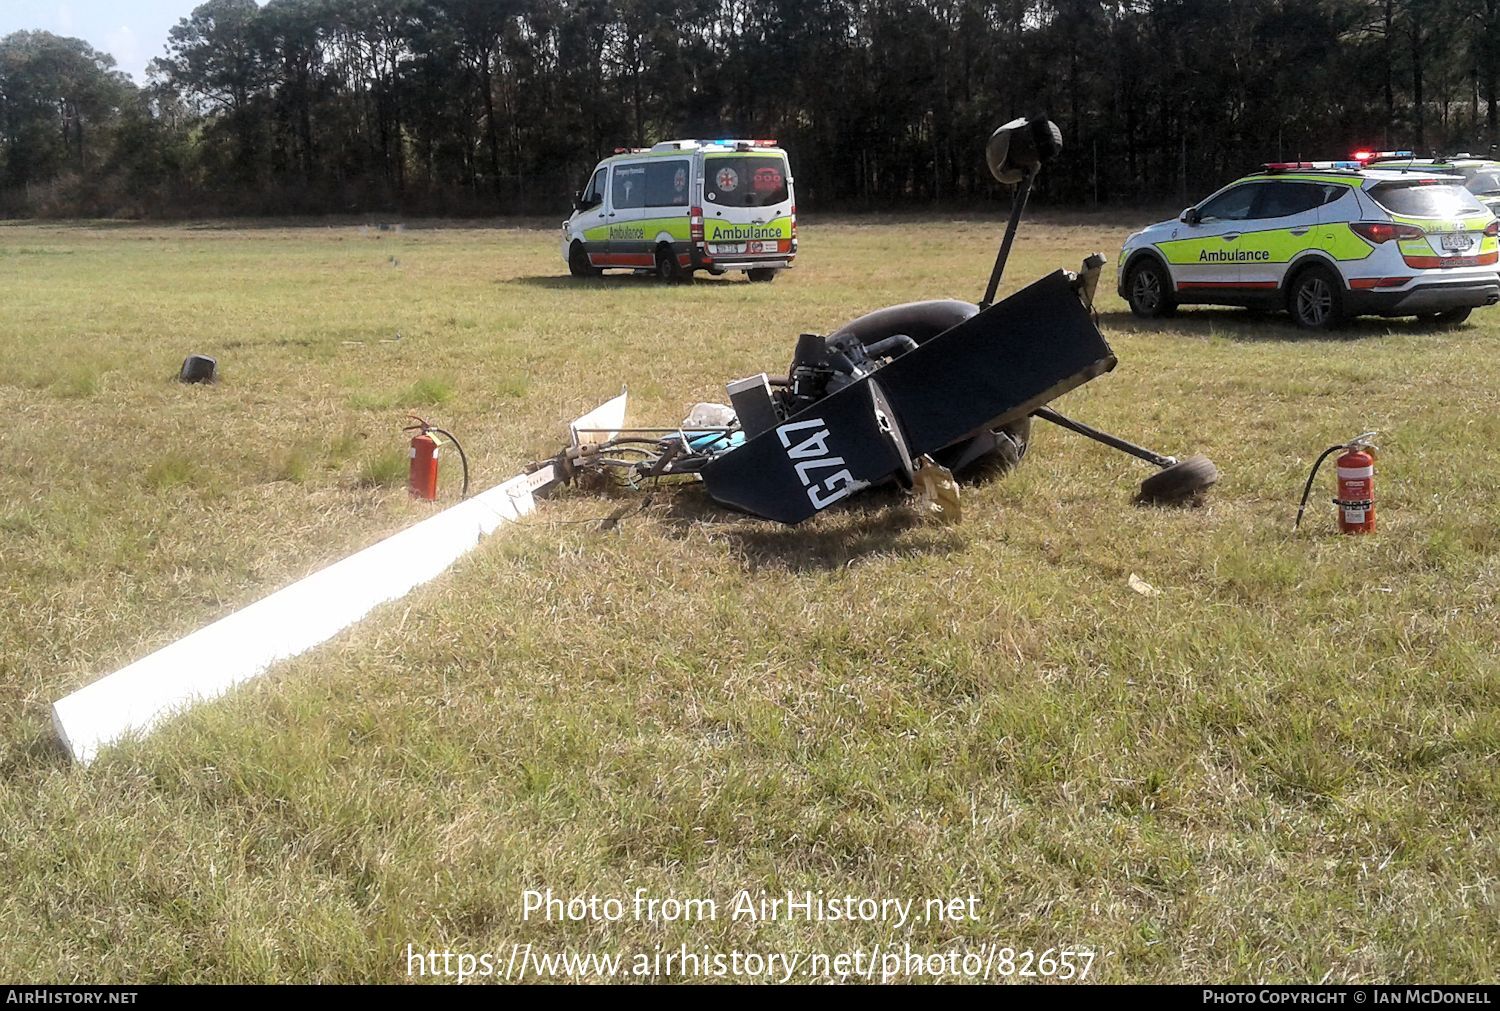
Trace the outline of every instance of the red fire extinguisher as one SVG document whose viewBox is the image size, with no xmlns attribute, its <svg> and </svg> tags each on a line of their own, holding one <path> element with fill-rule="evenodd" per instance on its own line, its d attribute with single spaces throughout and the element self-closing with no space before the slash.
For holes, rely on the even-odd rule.
<svg viewBox="0 0 1500 1011">
<path fill-rule="evenodd" d="M 1334 501 L 1338 508 L 1338 520 L 1341 533 L 1374 533 L 1376 523 L 1373 485 L 1375 456 L 1370 446 L 1352 445 L 1336 460 L 1338 496 Z"/>
<path fill-rule="evenodd" d="M 431 425 L 418 416 L 408 415 L 416 424 L 404 427 L 403 431 L 416 431 L 410 443 L 408 489 L 411 497 L 434 502 L 437 498 L 440 440 L 434 437 L 434 433 L 452 443 L 459 453 L 463 471 L 463 485 L 461 497 L 467 497 L 469 478 L 467 461 L 462 447 L 451 433 Z"/>
<path fill-rule="evenodd" d="M 1374 489 L 1374 467 L 1377 449 L 1371 440 L 1376 433 L 1366 432 L 1347 443 L 1331 446 L 1320 455 L 1308 477 L 1294 526 L 1299 526 L 1317 472 L 1324 461 L 1335 452 L 1343 451 L 1336 462 L 1337 478 L 1337 495 L 1332 501 L 1336 505 L 1339 530 L 1344 533 L 1373 533 L 1376 527 Z"/>
</svg>

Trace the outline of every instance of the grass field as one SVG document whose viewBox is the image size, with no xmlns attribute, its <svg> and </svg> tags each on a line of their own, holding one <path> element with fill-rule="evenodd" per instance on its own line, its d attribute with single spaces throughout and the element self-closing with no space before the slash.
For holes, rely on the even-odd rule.
<svg viewBox="0 0 1500 1011">
<path fill-rule="evenodd" d="M 463 437 L 482 489 L 557 448 L 564 421 L 629 384 L 634 421 L 672 423 L 734 376 L 784 368 L 795 336 L 910 297 L 978 297 L 1000 227 L 996 220 L 810 220 L 797 269 L 768 286 L 725 277 L 672 288 L 634 277 L 568 280 L 546 229 L 0 225 L 0 978 L 69 981 L 403 980 L 415 950 L 653 952 L 660 949 L 839 952 L 872 947 L 1093 949 L 1092 980 L 1469 981 L 1500 974 L 1500 545 L 1493 490 L 1500 485 L 1500 310 L 1449 333 L 1367 319 L 1327 339 L 1308 339 L 1283 318 L 1209 309 L 1142 326 L 1106 285 L 1101 319 L 1121 366 L 1058 403 L 1066 412 L 1170 452 L 1207 452 L 1225 476 L 1205 507 L 1172 511 L 1131 505 L 1145 465 L 1050 428 L 1015 474 L 966 492 L 961 526 L 918 524 L 900 499 L 875 496 L 788 530 L 711 509 L 697 488 L 662 493 L 611 532 L 590 521 L 626 503 L 574 491 L 331 643 L 79 770 L 52 743 L 48 705 L 63 694 L 430 512 L 405 498 L 403 414 L 415 410 Z M 980 920 L 916 925 L 730 921 L 726 904 L 739 889 L 910 899 L 978 895 Z M 1362 540 L 1334 534 L 1326 471 L 1300 535 L 1290 529 L 1305 470 L 1320 449 L 1378 428 L 1380 533 Z M 716 922 L 522 923 L 521 891 L 549 887 L 557 894 L 716 898 Z M 1008 286 L 1107 251 L 1144 217 L 1039 220 L 1022 231 Z M 186 353 L 218 355 L 224 381 L 209 389 L 172 381 Z"/>
</svg>

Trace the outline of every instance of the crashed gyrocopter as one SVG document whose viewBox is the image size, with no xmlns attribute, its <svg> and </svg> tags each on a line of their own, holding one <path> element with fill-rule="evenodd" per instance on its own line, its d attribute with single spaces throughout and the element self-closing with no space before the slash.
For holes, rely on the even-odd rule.
<svg viewBox="0 0 1500 1011">
<path fill-rule="evenodd" d="M 1079 273 L 1059 269 L 997 303 L 993 301 L 1036 175 L 1061 149 L 1061 131 L 1046 118 L 1018 119 L 997 129 L 987 143 L 987 163 L 996 180 L 1016 186 L 1012 209 L 982 303 L 940 300 L 907 303 L 870 312 L 826 335 L 801 334 L 786 377 L 753 376 L 727 384 L 732 410 L 702 404 L 680 427 L 624 429 L 624 394 L 572 424 L 569 445 L 554 457 L 527 467 L 537 491 L 588 477 L 608 477 L 633 486 L 679 475 L 697 476 L 716 503 L 768 519 L 794 525 L 864 489 L 891 482 L 916 491 L 936 514 L 957 514 L 954 477 L 1016 464 L 1028 449 L 1032 418 L 1042 419 L 1151 463 L 1160 469 L 1141 483 L 1140 501 L 1167 504 L 1195 499 L 1219 479 L 1216 467 L 1203 455 L 1182 459 L 1160 454 L 1061 415 L 1047 403 L 1114 368 L 1117 361 L 1096 323 L 1092 303 L 1105 257 L 1097 253 L 1086 258 Z"/>
</svg>

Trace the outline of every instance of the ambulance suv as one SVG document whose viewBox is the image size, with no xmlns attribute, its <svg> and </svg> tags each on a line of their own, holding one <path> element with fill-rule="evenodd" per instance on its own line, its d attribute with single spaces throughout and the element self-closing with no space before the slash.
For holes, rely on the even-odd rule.
<svg viewBox="0 0 1500 1011">
<path fill-rule="evenodd" d="M 1287 309 L 1301 327 L 1326 330 L 1353 315 L 1412 316 L 1442 325 L 1462 324 L 1474 308 L 1500 302 L 1500 222 L 1455 176 L 1362 167 L 1356 162 L 1272 164 L 1221 189 L 1174 220 L 1155 224 L 1126 238 L 1119 260 L 1117 287 L 1136 315 L 1149 318 L 1167 315 L 1184 303 Z"/>
<path fill-rule="evenodd" d="M 770 140 L 677 140 L 660 143 L 651 148 L 623 151 L 600 162 L 575 200 L 573 213 L 563 224 L 561 253 L 573 277 L 593 276 L 610 267 L 652 271 L 664 280 L 684 280 L 700 269 L 716 275 L 743 270 L 751 281 L 766 282 L 793 265 L 797 250 L 795 193 L 786 153 Z"/>
</svg>

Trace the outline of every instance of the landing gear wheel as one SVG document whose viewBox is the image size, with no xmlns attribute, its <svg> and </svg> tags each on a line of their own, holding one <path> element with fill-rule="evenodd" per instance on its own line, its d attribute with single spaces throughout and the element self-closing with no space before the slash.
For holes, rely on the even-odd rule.
<svg viewBox="0 0 1500 1011">
<path fill-rule="evenodd" d="M 1425 314 L 1418 317 L 1419 321 L 1426 325 L 1444 328 L 1456 327 L 1461 325 L 1471 316 L 1472 308 L 1464 307 L 1431 314 Z"/>
<path fill-rule="evenodd" d="M 677 283 L 686 280 L 689 275 L 682 269 L 675 253 L 668 247 L 664 245 L 657 248 L 655 271 L 657 277 L 661 280 L 668 283 Z"/>
<path fill-rule="evenodd" d="M 570 273 L 573 277 L 597 277 L 602 273 L 601 269 L 591 265 L 582 243 L 575 242 L 569 247 L 568 265 Z"/>
<path fill-rule="evenodd" d="M 1304 329 L 1317 330 L 1330 330 L 1344 322 L 1342 281 L 1326 268 L 1312 267 L 1297 275 L 1287 294 L 1287 307 L 1295 323 Z"/>
<path fill-rule="evenodd" d="M 1137 499 L 1138 503 L 1163 505 L 1188 503 L 1197 499 L 1219 480 L 1219 472 L 1211 460 L 1204 456 L 1197 455 L 1178 461 L 1142 481 Z"/>
<path fill-rule="evenodd" d="M 1132 267 L 1126 280 L 1126 297 L 1132 313 L 1141 318 L 1152 319 L 1164 317 L 1173 314 L 1177 307 L 1171 296 L 1172 284 L 1166 269 L 1157 261 L 1147 259 Z"/>
<path fill-rule="evenodd" d="M 774 268 L 759 268 L 747 270 L 748 281 L 762 283 L 773 282 L 779 271 Z"/>
</svg>

